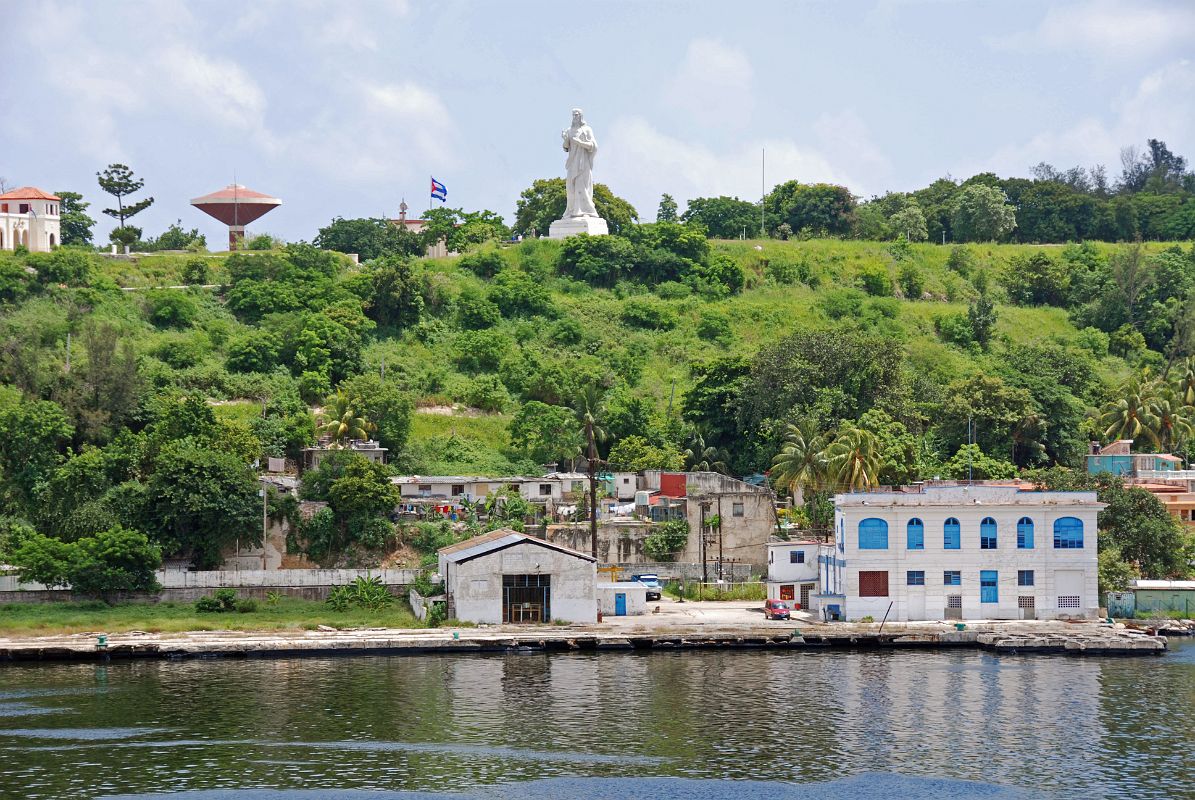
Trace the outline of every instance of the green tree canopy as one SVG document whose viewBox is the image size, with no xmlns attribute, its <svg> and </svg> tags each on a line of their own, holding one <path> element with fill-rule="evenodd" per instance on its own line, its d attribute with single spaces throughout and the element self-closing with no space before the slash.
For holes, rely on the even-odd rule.
<svg viewBox="0 0 1195 800">
<path fill-rule="evenodd" d="M 83 200 L 83 195 L 77 192 L 65 191 L 58 191 L 54 193 L 61 199 L 60 214 L 61 244 L 65 246 L 74 245 L 90 246 L 92 242 L 92 229 L 97 222 L 85 213 L 91 204 Z"/>
<path fill-rule="evenodd" d="M 123 164 L 115 163 L 109 165 L 104 171 L 96 173 L 100 188 L 117 198 L 117 209 L 103 209 L 104 214 L 118 220 L 119 224 L 118 230 L 128 227 L 126 221 L 154 204 L 154 197 L 149 197 L 125 206 L 125 197 L 141 190 L 145 181 L 136 177 L 131 169 Z"/>
<path fill-rule="evenodd" d="M 710 238 L 721 239 L 737 239 L 744 236 L 751 239 L 759 234 L 761 221 L 759 205 L 736 197 L 719 196 L 710 198 L 694 198 L 689 201 L 681 219 L 685 224 L 703 227 Z"/>
<path fill-rule="evenodd" d="M 387 256 L 409 256 L 420 255 L 425 251 L 418 235 L 411 232 L 405 227 L 381 218 L 368 218 L 346 219 L 338 217 L 319 230 L 313 243 L 318 247 L 343 253 L 356 253 L 363 262 Z"/>
<path fill-rule="evenodd" d="M 1002 189 L 978 183 L 964 186 L 954 198 L 951 204 L 951 226 L 955 239 L 961 241 L 998 241 L 1013 230 L 1017 224 L 1015 211 Z"/>
</svg>

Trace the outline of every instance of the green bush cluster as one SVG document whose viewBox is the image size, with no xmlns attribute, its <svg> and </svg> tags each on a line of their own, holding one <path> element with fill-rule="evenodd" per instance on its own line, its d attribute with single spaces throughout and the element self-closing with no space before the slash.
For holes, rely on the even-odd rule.
<svg viewBox="0 0 1195 800">
<path fill-rule="evenodd" d="M 196 600 L 194 606 L 197 613 L 255 613 L 258 609 L 257 601 L 251 598 L 238 598 L 236 590 L 229 588 L 221 588 L 214 591 L 212 595 L 202 597 Z"/>
<path fill-rule="evenodd" d="M 396 599 L 378 576 L 360 576 L 350 584 L 333 586 L 326 602 L 334 611 L 343 612 L 354 607 L 374 612 L 382 611 L 390 607 Z"/>
</svg>

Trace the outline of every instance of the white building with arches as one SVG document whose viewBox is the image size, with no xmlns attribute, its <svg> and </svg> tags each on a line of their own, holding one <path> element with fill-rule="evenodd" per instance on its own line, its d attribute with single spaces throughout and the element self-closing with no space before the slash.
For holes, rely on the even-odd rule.
<svg viewBox="0 0 1195 800">
<path fill-rule="evenodd" d="M 1099 605 L 1097 582 L 1097 515 L 1105 505 L 1097 501 L 1095 492 L 1026 491 L 1002 485 L 928 485 L 901 490 L 836 495 L 835 548 L 839 555 L 822 566 L 822 592 L 841 596 L 846 619 L 856 620 L 869 616 L 878 622 L 887 614 L 889 621 L 976 619 L 1044 619 L 1097 616 Z"/>
<path fill-rule="evenodd" d="M 18 246 L 24 246 L 31 252 L 48 252 L 61 243 L 60 208 L 61 198 L 35 187 L 26 186 L 0 194 L 0 250 L 14 251 Z"/>
</svg>

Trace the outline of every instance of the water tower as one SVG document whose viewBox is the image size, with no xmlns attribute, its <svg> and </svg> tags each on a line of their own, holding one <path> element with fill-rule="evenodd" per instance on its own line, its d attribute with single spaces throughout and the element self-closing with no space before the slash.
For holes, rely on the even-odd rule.
<svg viewBox="0 0 1195 800">
<path fill-rule="evenodd" d="M 245 226 L 255 221 L 280 204 L 281 200 L 234 183 L 213 193 L 191 200 L 191 204 L 229 227 L 229 251 L 238 250 L 238 243 L 244 236 Z"/>
</svg>

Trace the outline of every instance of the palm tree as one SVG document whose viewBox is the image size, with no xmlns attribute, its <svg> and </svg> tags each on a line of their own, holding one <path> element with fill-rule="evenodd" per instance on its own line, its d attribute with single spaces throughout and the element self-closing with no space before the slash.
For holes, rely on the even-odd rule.
<svg viewBox="0 0 1195 800">
<path fill-rule="evenodd" d="M 366 439 L 376 427 L 364 418 L 356 415 L 351 398 L 342 390 L 326 398 L 324 410 L 321 414 L 322 424 L 317 428 L 318 433 L 330 436 L 334 447 L 342 447 L 350 440 Z"/>
<path fill-rule="evenodd" d="M 1156 421 L 1156 436 L 1160 449 L 1168 453 L 1179 447 L 1195 430 L 1192 423 L 1192 416 L 1195 412 L 1191 405 L 1183 402 L 1182 394 L 1173 387 L 1163 384 L 1152 404 L 1152 414 Z"/>
<path fill-rule="evenodd" d="M 606 436 L 602 421 L 605 411 L 602 395 L 595 385 L 590 384 L 585 386 L 578 400 L 575 411 L 586 443 L 587 473 L 589 483 L 590 505 L 589 509 L 591 541 L 591 556 L 597 559 L 597 495 L 596 474 L 599 457 L 597 443 L 604 440 Z"/>
<path fill-rule="evenodd" d="M 828 436 L 819 431 L 813 420 L 807 419 L 787 425 L 784 446 L 772 461 L 773 475 L 777 488 L 792 494 L 795 503 L 803 502 L 803 488 L 816 488 L 825 482 L 826 474 L 826 461 L 825 450 L 828 444 Z"/>
<path fill-rule="evenodd" d="M 1131 379 L 1122 387 L 1119 399 L 1112 400 L 1102 408 L 1099 421 L 1104 437 L 1111 440 L 1122 439 L 1137 439 L 1144 436 L 1154 445 L 1160 445 L 1160 440 L 1158 435 L 1159 423 L 1155 410 L 1156 385 L 1146 376 Z"/>
<path fill-rule="evenodd" d="M 728 455 L 724 449 L 706 445 L 703 435 L 698 431 L 694 431 L 688 448 L 683 454 L 686 470 L 695 471 L 716 472 L 729 475 L 729 469 L 726 463 Z"/>
<path fill-rule="evenodd" d="M 1037 459 L 1046 455 L 1046 449 L 1041 440 L 1045 436 L 1047 424 L 1041 415 L 1031 412 L 1018 421 L 1012 431 L 1012 452 L 1014 462 L 1019 465 L 1028 465 Z"/>
<path fill-rule="evenodd" d="M 1185 405 L 1195 406 L 1195 356 L 1190 356 L 1184 360 L 1177 387 L 1180 401 Z"/>
<path fill-rule="evenodd" d="M 883 461 L 878 440 L 870 431 L 853 427 L 848 427 L 839 431 L 836 438 L 825 451 L 825 457 L 829 472 L 839 486 L 847 490 L 865 489 L 879 485 L 878 477 Z"/>
</svg>

